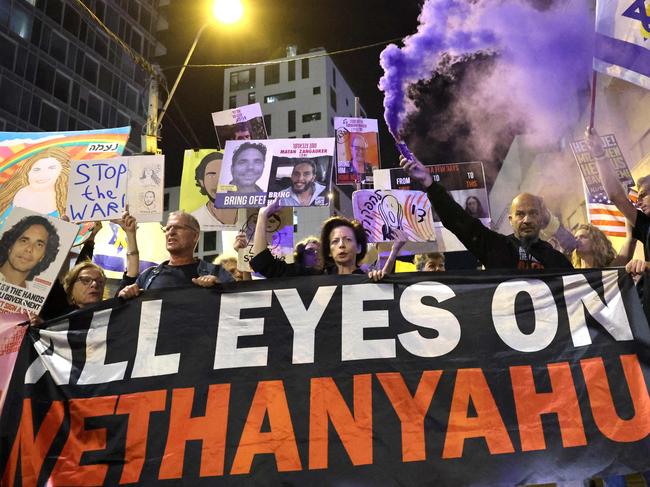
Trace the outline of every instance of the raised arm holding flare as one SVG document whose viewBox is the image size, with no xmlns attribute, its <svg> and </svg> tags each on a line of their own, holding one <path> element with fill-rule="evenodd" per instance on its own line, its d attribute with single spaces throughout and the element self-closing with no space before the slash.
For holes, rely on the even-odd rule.
<svg viewBox="0 0 650 487">
<path fill-rule="evenodd" d="M 471 216 L 450 196 L 443 186 L 433 180 L 427 168 L 418 160 L 410 161 L 402 156 L 399 163 L 409 175 L 426 187 L 427 196 L 445 227 L 457 236 L 466 248 L 471 252 L 489 269 L 540 269 L 547 268 L 572 269 L 571 264 L 564 255 L 552 248 L 550 244 L 540 239 L 539 235 L 544 219 L 544 206 L 540 197 L 526 193 L 519 194 L 512 202 L 509 219 L 515 234 L 506 236 L 486 228 L 479 219 Z"/>
</svg>

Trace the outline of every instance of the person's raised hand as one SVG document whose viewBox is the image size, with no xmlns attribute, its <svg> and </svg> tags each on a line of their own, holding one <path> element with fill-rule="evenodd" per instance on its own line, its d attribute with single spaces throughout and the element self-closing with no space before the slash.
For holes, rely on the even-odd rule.
<svg viewBox="0 0 650 487">
<path fill-rule="evenodd" d="M 433 181 L 428 169 L 421 162 L 416 159 L 412 161 L 400 155 L 399 162 L 400 160 L 400 165 L 409 176 L 414 179 L 427 189 L 431 185 Z"/>
</svg>

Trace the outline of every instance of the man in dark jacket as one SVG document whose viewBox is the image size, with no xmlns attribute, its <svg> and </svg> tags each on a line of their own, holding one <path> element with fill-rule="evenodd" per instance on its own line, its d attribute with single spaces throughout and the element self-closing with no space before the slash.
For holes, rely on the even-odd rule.
<svg viewBox="0 0 650 487">
<path fill-rule="evenodd" d="M 456 235 L 466 248 L 475 255 L 487 269 L 505 269 L 509 268 L 520 269 L 572 269 L 572 265 L 564 255 L 556 250 L 548 243 L 538 238 L 545 218 L 541 198 L 527 193 L 520 194 L 512 201 L 509 219 L 515 234 L 506 236 L 486 228 L 479 219 L 470 216 L 447 192 L 443 186 L 434 182 L 427 168 L 419 160 L 411 161 L 401 156 L 400 164 L 411 177 L 421 183 L 426 188 L 428 198 L 446 228 Z"/>
</svg>

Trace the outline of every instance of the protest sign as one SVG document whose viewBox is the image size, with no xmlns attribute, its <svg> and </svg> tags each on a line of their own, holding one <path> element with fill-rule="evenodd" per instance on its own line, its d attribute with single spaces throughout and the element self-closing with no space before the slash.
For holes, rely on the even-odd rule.
<svg viewBox="0 0 650 487">
<path fill-rule="evenodd" d="M 53 217 L 42 215 L 16 206 L 10 213 L 0 231 L 0 312 L 17 313 L 29 312 L 38 314 L 61 268 L 66 261 L 68 253 L 78 232 L 78 226 Z"/>
<path fill-rule="evenodd" d="M 581 172 L 583 179 L 588 218 L 589 222 L 601 229 L 605 234 L 611 237 L 626 237 L 625 217 L 608 198 L 600 178 L 596 162 L 592 156 L 587 141 L 582 139 L 571 142 L 570 146 L 575 160 Z M 600 136 L 608 160 L 611 164 L 620 182 L 624 187 L 628 188 L 634 185 L 634 181 L 614 134 Z"/>
<path fill-rule="evenodd" d="M 334 139 L 308 139 L 278 139 L 237 142 L 229 140 L 226 144 L 219 182 L 215 198 L 215 206 L 219 208 L 262 207 L 267 204 L 267 198 L 276 198 L 280 192 L 283 201 L 282 206 L 299 206 L 328 205 L 326 180 L 333 153 Z M 314 174 L 313 184 L 308 192 L 311 196 L 302 203 L 302 198 L 294 199 L 291 193 L 302 189 L 301 184 L 294 185 L 287 168 L 291 165 L 292 171 L 297 159 L 310 160 Z M 321 191 L 315 196 L 317 190 Z"/>
<path fill-rule="evenodd" d="M 426 166 L 434 180 L 443 186 L 458 204 L 464 208 L 470 215 L 480 220 L 482 224 L 489 228 L 491 223 L 488 197 L 482 162 L 464 162 L 466 163 L 443 164 Z M 426 191 L 417 181 L 412 180 L 401 168 L 375 171 L 375 188 Z M 459 251 L 466 250 L 454 234 L 444 228 L 433 207 L 432 212 L 436 237 L 436 248 L 427 250 L 448 251 Z"/>
<path fill-rule="evenodd" d="M 213 124 L 217 135 L 218 143 L 220 148 L 224 148 L 227 140 L 259 140 L 268 138 L 260 103 L 255 103 L 249 105 L 212 113 Z"/>
<path fill-rule="evenodd" d="M 1 226 L 14 205 L 52 216 L 59 216 L 65 212 L 71 160 L 103 159 L 121 155 L 128 139 L 130 126 L 118 128 L 83 131 L 22 133 L 18 132 L 0 132 L 0 224 Z"/>
<path fill-rule="evenodd" d="M 329 202 L 329 194 L 331 190 L 331 175 L 334 152 L 334 138 L 311 138 L 309 139 L 275 139 L 272 146 L 273 154 L 268 197 L 272 199 L 279 199 L 280 206 L 327 206 Z"/>
<path fill-rule="evenodd" d="M 650 396 L 650 333 L 631 280 L 622 270 L 591 270 L 567 273 L 486 272 L 472 275 L 416 273 L 391 276 L 381 283 L 369 282 L 366 276 L 317 276 L 224 284 L 212 289 L 151 290 L 132 301 L 106 301 L 40 329 L 30 329 L 19 353 L 0 423 L 0 475 L 3 485 L 157 485 L 169 482 L 186 485 L 421 485 L 424 479 L 432 485 L 513 485 L 581 482 L 588 478 L 650 470 Z"/>
<path fill-rule="evenodd" d="M 134 201 L 129 208 L 132 215 L 141 222 L 154 221 L 160 222 L 163 213 L 164 185 L 163 177 L 164 171 L 164 156 L 134 156 L 90 161 L 73 161 L 68 182 L 68 215 L 73 222 L 98 221 L 120 218 L 128 202 Z"/>
<path fill-rule="evenodd" d="M 405 240 L 413 242 L 435 241 L 434 223 L 430 203 L 425 193 L 418 191 L 394 190 L 377 190 L 359 190 L 354 192 L 352 200 L 354 216 L 363 226 L 368 238 L 368 242 L 380 242 L 400 240 Z"/>
<path fill-rule="evenodd" d="M 276 257 L 283 260 L 288 263 L 293 263 L 293 212 L 291 208 L 283 208 L 274 214 L 268 217 L 266 237 L 267 245 L 272 254 Z M 247 272 L 251 272 L 250 261 L 254 257 L 253 249 L 258 210 L 256 209 L 246 209 L 239 212 L 238 226 L 241 232 L 245 233 L 246 237 L 246 247 L 238 251 L 238 263 L 237 267 L 240 271 Z"/>
<path fill-rule="evenodd" d="M 223 152 L 212 149 L 189 149 L 184 152 L 182 177 L 180 191 L 179 208 L 192 214 L 198 221 L 202 231 L 237 230 L 237 210 L 216 208 L 214 202 L 223 160 Z"/>
<path fill-rule="evenodd" d="M 148 156 L 134 156 L 127 158 L 128 168 L 127 191 L 127 199 L 130 214 L 136 218 L 138 222 L 162 222 L 164 207 L 164 155 L 150 155 Z"/>
<path fill-rule="evenodd" d="M 361 184 L 363 188 L 373 188 L 373 171 L 379 169 L 380 163 L 378 137 L 378 127 L 376 119 L 353 118 L 334 117 L 334 124 L 336 139 L 337 162 L 336 169 L 336 184 Z"/>
</svg>

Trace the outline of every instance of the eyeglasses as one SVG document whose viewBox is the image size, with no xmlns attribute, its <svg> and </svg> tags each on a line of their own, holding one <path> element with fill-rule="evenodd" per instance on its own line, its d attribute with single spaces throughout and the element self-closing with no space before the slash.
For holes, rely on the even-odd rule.
<svg viewBox="0 0 650 487">
<path fill-rule="evenodd" d="M 188 225 L 178 224 L 173 225 L 161 226 L 161 230 L 165 233 L 168 233 L 174 230 L 176 231 L 187 230 L 195 232 L 198 232 L 198 229 L 196 229 Z"/>
<path fill-rule="evenodd" d="M 78 282 L 87 287 L 91 285 L 91 283 L 95 283 L 97 287 L 103 287 L 105 284 L 105 279 L 101 277 L 97 278 L 93 278 L 88 276 L 80 276 L 75 280 Z"/>
</svg>

